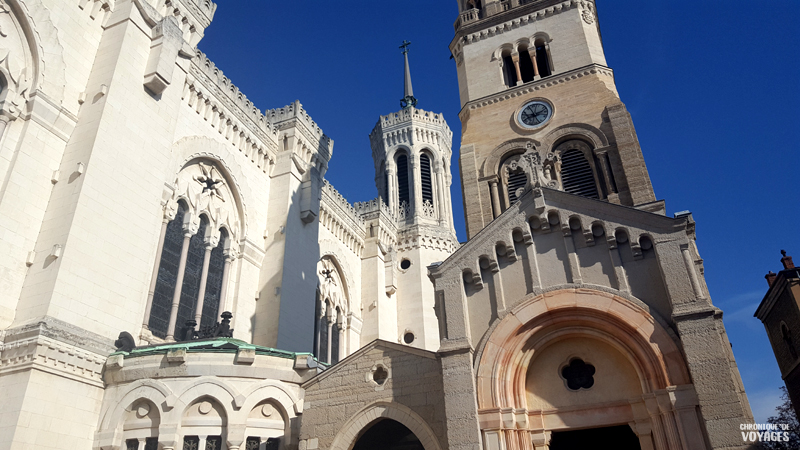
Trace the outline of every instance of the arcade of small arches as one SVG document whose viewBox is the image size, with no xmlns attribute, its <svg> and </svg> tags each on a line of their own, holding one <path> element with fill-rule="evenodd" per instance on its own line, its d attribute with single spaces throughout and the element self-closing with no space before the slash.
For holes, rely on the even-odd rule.
<svg viewBox="0 0 800 450">
<path fill-rule="evenodd" d="M 397 150 L 386 160 L 380 162 L 379 169 L 379 195 L 398 219 L 404 222 L 418 218 L 422 218 L 442 222 L 446 221 L 449 216 L 447 190 L 449 176 L 446 172 L 447 165 L 428 148 L 418 152 L 412 152 L 402 147 Z"/>
<path fill-rule="evenodd" d="M 224 450 L 277 450 L 292 444 L 292 423 L 297 418 L 294 405 L 297 399 L 282 387 L 265 384 L 252 387 L 243 395 L 222 381 L 204 377 L 186 386 L 180 393 L 173 393 L 168 384 L 153 380 L 139 381 L 126 388 L 121 400 L 103 413 L 98 435 L 102 448 L 117 448 L 127 450 Z"/>
<path fill-rule="evenodd" d="M 196 330 L 215 325 L 221 312 L 230 306 L 226 303 L 231 267 L 236 259 L 236 245 L 243 234 L 241 223 L 241 207 L 235 191 L 216 162 L 208 159 L 199 158 L 190 161 L 181 169 L 171 189 L 170 197 L 165 206 L 157 253 L 145 310 L 143 329 L 156 339 L 169 341 L 182 338 L 181 333 L 189 329 Z"/>
<path fill-rule="evenodd" d="M 490 448 L 516 448 L 526 442 L 533 442 L 534 448 L 555 450 L 569 448 L 565 443 L 583 442 L 588 445 L 593 436 L 606 436 L 620 445 L 614 448 L 650 450 L 679 450 L 691 448 L 689 444 L 703 439 L 697 408 L 698 401 L 680 350 L 669 334 L 663 320 L 653 316 L 641 302 L 609 293 L 585 289 L 560 289 L 523 300 L 501 319 L 496 321 L 476 350 L 478 411 L 484 440 Z M 580 423 L 582 432 L 575 431 L 575 423 Z"/>
<path fill-rule="evenodd" d="M 524 38 L 512 43 L 506 43 L 497 48 L 492 55 L 492 61 L 498 61 L 502 81 L 504 85 L 509 88 L 550 76 L 555 71 L 552 61 L 549 44 L 552 40 L 544 33 L 538 33 L 530 38 Z"/>
<path fill-rule="evenodd" d="M 581 136 L 562 138 L 548 151 L 530 141 L 509 142 L 499 147 L 501 154 L 488 160 L 486 166 L 490 172 L 484 177 L 488 182 L 493 218 L 497 217 L 519 199 L 521 194 L 527 186 L 543 186 L 590 198 L 605 200 L 617 199 L 618 194 L 617 185 L 606 149 L 596 149 Z"/>
</svg>

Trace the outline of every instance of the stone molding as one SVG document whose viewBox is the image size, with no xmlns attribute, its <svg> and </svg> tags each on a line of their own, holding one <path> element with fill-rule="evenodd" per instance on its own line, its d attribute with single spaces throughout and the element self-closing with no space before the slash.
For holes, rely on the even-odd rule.
<svg viewBox="0 0 800 450">
<path fill-rule="evenodd" d="M 450 230 L 435 226 L 415 225 L 399 232 L 397 239 L 397 252 L 403 252 L 418 248 L 422 248 L 442 251 L 452 253 L 456 251 L 460 245 L 454 233 Z"/>
<path fill-rule="evenodd" d="M 605 66 L 597 64 L 592 64 L 563 73 L 538 80 L 532 81 L 516 87 L 510 88 L 501 92 L 470 101 L 464 106 L 459 114 L 462 121 L 466 119 L 469 111 L 481 108 L 489 105 L 516 98 L 558 84 L 566 83 L 586 76 L 597 75 L 605 76 L 611 78 L 612 83 L 614 77 L 613 70 Z"/>
<path fill-rule="evenodd" d="M 37 322 L 5 330 L 0 348 L 0 375 L 18 371 L 35 369 L 83 382 L 99 388 L 103 388 L 102 369 L 107 355 L 113 351 L 112 341 L 95 334 L 50 317 L 46 317 Z"/>
</svg>

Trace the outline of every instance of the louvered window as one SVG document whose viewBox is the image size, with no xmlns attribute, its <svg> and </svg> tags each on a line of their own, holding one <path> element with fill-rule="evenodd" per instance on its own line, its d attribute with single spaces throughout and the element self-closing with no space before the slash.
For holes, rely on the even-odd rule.
<svg viewBox="0 0 800 450">
<path fill-rule="evenodd" d="M 589 163 L 586 159 L 582 151 L 576 149 L 572 149 L 564 152 L 561 157 L 561 176 L 564 191 L 574 194 L 597 199 L 599 198 L 595 179 L 593 171 Z"/>
<path fill-rule="evenodd" d="M 423 202 L 426 201 L 433 203 L 432 183 L 431 174 L 431 167 L 430 160 L 428 156 L 424 154 L 420 155 L 421 174 L 421 178 L 422 194 Z"/>
<path fill-rule="evenodd" d="M 524 188 L 527 182 L 527 177 L 525 172 L 521 170 L 518 170 L 513 172 L 509 173 L 507 186 L 508 190 L 509 203 L 514 203 L 518 199 L 517 195 L 517 191 L 522 188 Z"/>
<path fill-rule="evenodd" d="M 406 155 L 400 155 L 397 160 L 397 175 L 398 179 L 399 201 L 402 205 L 403 202 L 410 204 L 408 176 L 408 160 Z"/>
</svg>

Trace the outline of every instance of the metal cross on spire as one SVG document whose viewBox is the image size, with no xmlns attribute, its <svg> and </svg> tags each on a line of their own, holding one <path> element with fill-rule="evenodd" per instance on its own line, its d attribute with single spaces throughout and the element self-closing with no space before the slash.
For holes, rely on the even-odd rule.
<svg viewBox="0 0 800 450">
<path fill-rule="evenodd" d="M 405 109 L 416 106 L 417 100 L 413 95 L 413 91 L 410 73 L 410 70 L 408 58 L 409 47 L 411 43 L 405 39 L 400 47 L 404 56 L 405 63 L 404 84 L 404 97 L 401 101 L 401 107 Z"/>
</svg>

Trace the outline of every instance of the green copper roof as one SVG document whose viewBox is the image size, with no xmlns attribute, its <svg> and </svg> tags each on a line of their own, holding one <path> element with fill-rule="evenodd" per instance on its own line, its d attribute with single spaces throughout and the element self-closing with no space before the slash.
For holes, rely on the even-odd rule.
<svg viewBox="0 0 800 450">
<path fill-rule="evenodd" d="M 130 357 L 146 356 L 160 354 L 166 354 L 168 351 L 176 349 L 186 349 L 187 353 L 235 353 L 240 349 L 254 349 L 257 355 L 271 356 L 289 359 L 294 359 L 299 355 L 312 355 L 309 353 L 297 353 L 250 344 L 239 339 L 217 337 L 219 338 L 170 343 L 134 348 L 130 353 L 119 351 L 111 354 L 123 354 L 125 358 Z"/>
</svg>

